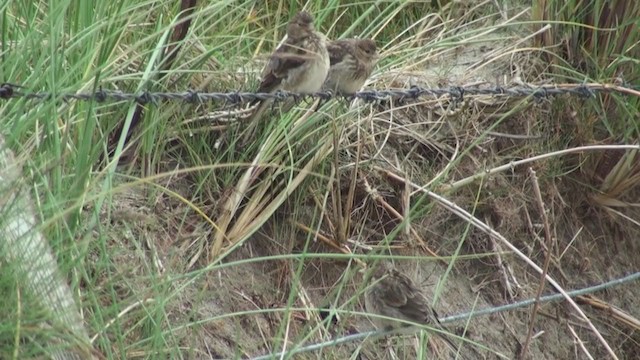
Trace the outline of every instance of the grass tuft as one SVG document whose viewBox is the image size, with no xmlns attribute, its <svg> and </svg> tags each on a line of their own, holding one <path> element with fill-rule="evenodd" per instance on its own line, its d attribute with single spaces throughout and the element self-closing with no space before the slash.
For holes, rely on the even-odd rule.
<svg viewBox="0 0 640 360">
<path fill-rule="evenodd" d="M 52 100 L 1 99 L 0 137 L 16 157 L 11 167 L 0 157 L 0 180 L 11 170 L 20 170 L 16 182 L 0 188 L 0 233 L 7 233 L 14 198 L 30 204 L 33 222 L 19 242 L 37 235 L 46 255 L 31 256 L 29 252 L 9 252 L 10 240 L 0 239 L 0 288 L 4 295 L 0 311 L 0 358 L 51 357 L 70 350 L 99 358 L 246 358 L 292 350 L 371 329 L 361 301 L 371 263 L 384 257 L 417 281 L 440 315 L 458 313 L 594 283 L 637 270 L 638 205 L 638 97 L 609 92 L 586 100 L 565 96 L 552 99 L 510 98 L 503 96 L 426 97 L 415 101 L 366 102 L 333 100 L 314 112 L 315 104 L 303 100 L 287 113 L 276 110 L 257 127 L 255 138 L 241 142 L 249 110 L 218 103 L 188 104 L 172 101 L 144 105 L 140 121 L 126 143 L 116 128 L 130 126 L 139 108 L 132 102 L 61 101 L 61 93 L 103 89 L 128 91 L 254 91 L 266 59 L 282 39 L 288 19 L 302 8 L 314 13 L 317 27 L 331 38 L 374 37 L 383 57 L 365 87 L 376 89 L 461 86 L 526 86 L 530 84 L 598 82 L 619 85 L 638 84 L 638 22 L 640 6 L 630 1 L 543 1 L 530 8 L 522 2 L 400 1 L 284 1 L 261 3 L 245 0 L 198 2 L 183 40 L 173 36 L 181 3 L 154 0 L 91 2 L 52 0 L 0 4 L 0 71 L 4 81 L 23 85 L 20 91 L 52 91 Z M 543 304 L 534 312 L 509 311 L 449 326 L 450 333 L 465 337 L 461 353 L 466 358 L 511 358 L 532 328 L 541 329 L 524 350 L 533 358 L 629 357 L 638 352 L 640 341 L 627 327 L 635 322 L 608 317 L 605 307 L 629 307 L 640 295 L 633 286 L 621 286 L 601 294 L 596 308 L 572 308 Z M 449 358 L 452 354 L 430 335 L 342 343 L 294 355 L 298 358 Z M 103 161 L 114 138 L 120 163 Z M 162 61 L 177 40 L 181 49 L 170 66 Z M 536 268 L 546 260 L 550 281 L 542 281 Z M 61 282 L 69 291 L 50 290 Z M 531 194 L 539 186 L 540 198 Z"/>
</svg>

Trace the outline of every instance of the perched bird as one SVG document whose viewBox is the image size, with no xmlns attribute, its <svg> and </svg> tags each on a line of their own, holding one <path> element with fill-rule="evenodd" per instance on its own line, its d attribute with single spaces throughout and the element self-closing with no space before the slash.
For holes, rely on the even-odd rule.
<svg viewBox="0 0 640 360">
<path fill-rule="evenodd" d="M 300 93 L 312 93 L 320 91 L 328 73 L 330 64 L 325 35 L 315 30 L 313 17 L 309 13 L 302 11 L 296 14 L 290 21 L 287 28 L 287 38 L 283 44 L 277 48 L 271 56 L 261 76 L 261 82 L 257 92 L 273 93 L 278 90 Z M 249 121 L 257 121 L 265 110 L 273 102 L 271 101 L 262 101 L 256 111 L 252 115 Z"/>
<path fill-rule="evenodd" d="M 436 312 L 430 306 L 425 296 L 415 285 L 411 279 L 397 270 L 391 265 L 387 263 L 377 264 L 373 271 L 372 283 L 365 292 L 365 305 L 367 312 L 387 317 L 426 325 L 447 332 L 440 323 Z M 373 322 L 377 327 L 388 331 L 398 327 L 408 327 L 412 325 L 388 319 L 376 317 Z M 442 333 L 436 333 L 455 350 L 457 346 Z"/>
<path fill-rule="evenodd" d="M 352 94 L 361 89 L 365 82 L 371 74 L 379 57 L 375 41 L 368 39 L 343 39 L 329 42 L 327 46 L 330 60 L 330 70 L 324 85 L 322 89 L 331 91 L 341 94 Z"/>
</svg>

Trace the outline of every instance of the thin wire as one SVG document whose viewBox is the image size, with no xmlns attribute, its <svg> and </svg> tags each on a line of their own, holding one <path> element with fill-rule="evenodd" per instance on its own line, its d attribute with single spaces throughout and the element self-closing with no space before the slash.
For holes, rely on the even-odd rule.
<svg viewBox="0 0 640 360">
<path fill-rule="evenodd" d="M 493 308 L 489 308 L 462 314 L 451 316 L 441 319 L 442 323 L 456 322 L 461 320 L 490 314 L 498 312 L 506 311 L 524 307 L 531 305 L 535 302 L 535 299 L 529 299 Z M 598 285 L 582 289 L 572 291 L 566 293 L 572 298 L 591 293 L 596 292 L 601 290 L 628 282 L 640 279 L 640 272 L 636 272 L 636 273 Z M 540 298 L 540 303 L 543 303 L 562 300 L 565 297 L 561 294 L 552 294 Z"/>
<path fill-rule="evenodd" d="M 255 357 L 251 360 L 262 360 L 285 357 L 305 352 L 315 351 L 326 347 L 338 345 L 371 337 L 381 337 L 394 332 L 382 331 L 368 331 L 337 338 L 325 342 L 317 343 L 283 352 Z M 516 309 L 528 306 L 534 303 L 536 299 L 530 299 L 514 303 L 451 316 L 441 319 L 441 323 L 445 324 L 489 314 Z M 627 276 L 609 281 L 598 285 L 572 291 L 566 293 L 572 298 L 623 284 L 640 279 L 640 271 Z M 565 299 L 561 293 L 544 296 L 539 299 L 540 303 L 545 303 Z"/>
</svg>

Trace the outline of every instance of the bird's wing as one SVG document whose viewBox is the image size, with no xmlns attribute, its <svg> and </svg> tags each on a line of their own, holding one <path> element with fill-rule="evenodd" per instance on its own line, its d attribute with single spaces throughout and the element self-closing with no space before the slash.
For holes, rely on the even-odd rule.
<svg viewBox="0 0 640 360">
<path fill-rule="evenodd" d="M 333 66 L 337 64 L 343 60 L 346 55 L 348 51 L 348 47 L 349 45 L 347 41 L 343 40 L 337 40 L 328 43 L 327 48 L 330 58 L 330 65 Z"/>
<path fill-rule="evenodd" d="M 264 92 L 268 93 L 276 90 L 281 83 L 288 75 L 290 71 L 303 65 L 308 59 L 308 54 L 305 58 L 304 50 L 299 47 L 291 44 L 288 40 L 278 48 L 271 56 L 264 70 L 263 70 L 261 83 L 257 92 Z"/>
<path fill-rule="evenodd" d="M 418 323 L 426 324 L 430 324 L 437 320 L 437 316 L 434 311 L 431 307 L 427 302 L 427 300 L 421 292 L 413 292 L 407 297 L 407 301 L 406 305 L 400 308 L 400 311 L 408 318 Z"/>
<path fill-rule="evenodd" d="M 394 271 L 393 281 L 389 281 L 388 292 L 385 297 L 387 305 L 395 308 L 407 319 L 419 323 L 428 323 L 432 310 L 422 292 L 414 286 L 412 281 L 402 273 Z M 388 278 L 386 280 L 392 280 Z"/>
<path fill-rule="evenodd" d="M 384 285 L 380 287 L 384 293 L 379 297 L 388 307 L 393 308 L 398 308 L 406 305 L 407 301 L 407 296 L 398 285 L 397 283 L 389 281 L 389 283 Z"/>
</svg>

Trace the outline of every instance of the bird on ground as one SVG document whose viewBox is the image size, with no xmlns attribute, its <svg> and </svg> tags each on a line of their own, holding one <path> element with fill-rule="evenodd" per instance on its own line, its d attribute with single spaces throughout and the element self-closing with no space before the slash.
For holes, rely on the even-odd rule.
<svg viewBox="0 0 640 360">
<path fill-rule="evenodd" d="M 411 279 L 396 269 L 390 263 L 383 263 L 377 265 L 373 270 L 372 282 L 365 292 L 365 307 L 368 313 L 384 316 L 373 318 L 374 325 L 379 329 L 389 331 L 395 328 L 405 328 L 411 331 L 411 325 L 400 321 L 407 321 L 428 326 L 439 331 L 433 332 L 448 343 L 454 351 L 458 348 L 451 340 L 446 337 L 447 330 L 439 322 L 437 313 L 429 304 L 426 297 Z"/>
</svg>

